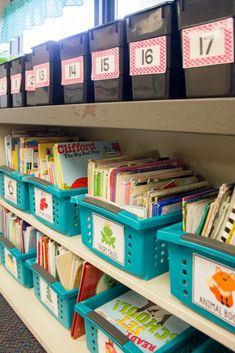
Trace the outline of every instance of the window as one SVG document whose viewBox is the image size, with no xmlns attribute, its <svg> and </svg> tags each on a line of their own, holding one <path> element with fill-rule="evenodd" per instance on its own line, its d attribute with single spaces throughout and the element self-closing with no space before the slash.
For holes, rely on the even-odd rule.
<svg viewBox="0 0 235 353">
<path fill-rule="evenodd" d="M 159 4 L 163 2 L 163 0 L 128 0 L 130 1 L 124 0 L 117 0 L 117 4 L 116 9 L 117 7 L 117 12 L 116 16 L 119 20 L 120 19 L 127 15 L 141 10 L 155 5 Z"/>
</svg>

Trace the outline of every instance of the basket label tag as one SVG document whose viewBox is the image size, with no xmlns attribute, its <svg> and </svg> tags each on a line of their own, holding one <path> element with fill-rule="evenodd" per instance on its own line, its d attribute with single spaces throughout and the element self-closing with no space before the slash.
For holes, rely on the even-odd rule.
<svg viewBox="0 0 235 353">
<path fill-rule="evenodd" d="M 193 254 L 193 267 L 192 302 L 207 311 L 234 327 L 235 327 L 235 270 L 222 264 L 207 259 L 196 254 Z"/>
<path fill-rule="evenodd" d="M 34 70 L 29 70 L 25 72 L 25 90 L 28 91 L 35 91 L 35 83 Z"/>
<path fill-rule="evenodd" d="M 84 83 L 84 60 L 83 56 L 79 56 L 81 57 L 78 57 L 62 61 L 62 85 L 68 85 L 79 84 Z"/>
<path fill-rule="evenodd" d="M 102 51 L 94 52 L 92 54 L 92 79 L 93 81 L 104 80 L 114 79 L 119 78 L 120 74 L 119 65 L 119 48 L 117 47 L 115 48 L 114 48 Z"/>
<path fill-rule="evenodd" d="M 4 176 L 4 195 L 5 199 L 6 199 L 17 205 L 17 181 L 13 179 L 8 177 L 9 176 Z"/>
<path fill-rule="evenodd" d="M 111 353 L 123 353 L 123 349 L 122 351 L 109 337 L 105 335 L 102 331 L 98 330 L 98 353 L 110 352 Z"/>
<path fill-rule="evenodd" d="M 40 278 L 39 282 L 40 288 L 40 297 L 42 301 L 48 308 L 51 312 L 53 312 L 56 317 L 59 317 L 58 302 L 58 297 L 54 290 L 52 290 L 48 284 L 43 280 Z"/>
<path fill-rule="evenodd" d="M 5 77 L 3 78 L 1 78 L 0 81 L 0 96 L 6 95 L 7 93 L 7 78 Z"/>
<path fill-rule="evenodd" d="M 166 72 L 167 66 L 167 36 L 161 36 L 163 37 L 154 38 L 146 40 L 130 43 L 129 50 L 130 48 L 130 75 L 133 76 L 140 75 L 157 74 L 161 74 Z"/>
<path fill-rule="evenodd" d="M 234 25 L 233 18 L 229 18 L 224 20 L 223 20 L 187 29 L 182 31 L 183 53 L 183 68 L 191 68 L 214 65 L 233 63 L 234 61 Z"/>
<path fill-rule="evenodd" d="M 11 75 L 11 94 L 15 94 L 20 93 L 21 84 L 22 80 L 22 74 L 18 74 L 14 75 Z"/>
<path fill-rule="evenodd" d="M 46 63 L 34 66 L 35 85 L 35 88 L 48 87 L 50 84 L 50 66 L 49 62 L 47 63 Z"/>
<path fill-rule="evenodd" d="M 11 254 L 7 248 L 4 248 L 5 263 L 5 267 L 13 274 L 15 278 L 18 278 L 18 274 L 17 267 L 16 258 Z"/>
<path fill-rule="evenodd" d="M 42 218 L 51 223 L 55 222 L 54 221 L 53 212 L 53 206 L 52 195 L 48 193 L 43 190 L 39 189 L 35 187 L 34 189 L 35 205 L 35 211 L 36 215 Z"/>
<path fill-rule="evenodd" d="M 110 221 L 110 220 L 97 215 L 98 214 L 92 214 L 93 222 L 93 248 L 97 250 L 114 261 L 124 266 L 125 264 L 125 246 L 124 227 L 117 223 Z"/>
</svg>

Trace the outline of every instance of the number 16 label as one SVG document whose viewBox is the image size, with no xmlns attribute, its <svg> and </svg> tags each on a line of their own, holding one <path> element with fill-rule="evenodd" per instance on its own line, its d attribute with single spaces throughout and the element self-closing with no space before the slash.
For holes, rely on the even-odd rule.
<svg viewBox="0 0 235 353">
<path fill-rule="evenodd" d="M 119 48 L 117 47 L 118 48 L 114 48 L 102 51 L 94 52 L 92 54 L 92 79 L 93 81 L 102 80 L 115 79 L 119 77 L 120 76 L 119 63 Z"/>
<path fill-rule="evenodd" d="M 233 18 L 228 19 L 219 21 L 200 26 L 195 27 L 183 30 L 182 34 L 183 48 L 183 67 L 186 68 L 200 67 L 205 66 L 223 64 L 234 63 L 234 27 Z"/>
<path fill-rule="evenodd" d="M 134 76 L 139 75 L 157 74 L 161 74 L 166 72 L 167 64 L 166 65 L 167 57 L 167 45 L 166 36 L 154 38 L 146 40 L 130 43 L 130 75 Z"/>
</svg>

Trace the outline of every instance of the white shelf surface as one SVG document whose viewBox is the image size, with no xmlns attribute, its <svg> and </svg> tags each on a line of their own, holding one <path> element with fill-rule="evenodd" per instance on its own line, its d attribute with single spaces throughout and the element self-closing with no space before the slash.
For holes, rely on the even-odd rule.
<svg viewBox="0 0 235 353">
<path fill-rule="evenodd" d="M 63 353 L 67 352 L 72 353 L 88 353 L 85 341 L 85 336 L 78 340 L 71 339 L 70 335 L 70 331 L 66 329 L 54 318 L 50 314 L 35 297 L 33 289 L 27 289 L 23 287 L 7 272 L 3 266 L 0 266 L 0 292 L 28 328 L 47 352 L 50 353 Z"/>
<path fill-rule="evenodd" d="M 166 131 L 208 134 L 231 135 L 235 135 L 235 121 L 234 117 L 235 105 L 235 98 L 216 98 L 212 99 L 196 99 L 174 100 L 150 101 L 102 103 L 47 106 L 0 109 L 0 124 L 9 124 L 44 125 L 52 126 L 112 128 L 145 130 L 158 131 Z"/>
<path fill-rule="evenodd" d="M 111 276 L 117 280 L 170 312 L 209 336 L 231 349 L 234 350 L 235 344 L 235 335 L 206 319 L 193 311 L 179 301 L 170 294 L 169 274 L 168 273 L 149 281 L 145 281 L 131 275 L 124 271 L 118 269 L 94 254 L 86 247 L 82 243 L 80 235 L 73 237 L 67 237 L 49 228 L 41 223 L 33 216 L 16 209 L 8 204 L 4 201 L 0 199 L 0 204 L 8 209 L 32 225 L 43 233 L 61 244 L 68 249 L 82 258 Z"/>
</svg>

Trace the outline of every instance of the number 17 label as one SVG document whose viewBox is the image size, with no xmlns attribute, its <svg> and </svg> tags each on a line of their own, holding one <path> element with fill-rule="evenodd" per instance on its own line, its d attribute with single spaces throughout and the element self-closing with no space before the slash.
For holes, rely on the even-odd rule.
<svg viewBox="0 0 235 353">
<path fill-rule="evenodd" d="M 233 20 L 234 19 L 230 18 L 225 20 L 215 22 L 204 25 L 191 28 L 183 30 L 182 34 L 183 48 L 183 67 L 186 68 L 200 67 L 205 66 L 223 64 L 234 63 L 234 25 Z"/>
</svg>

